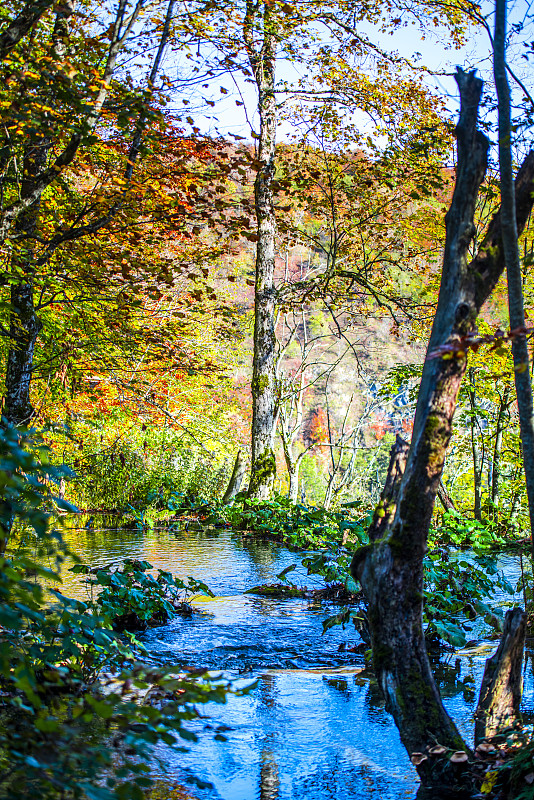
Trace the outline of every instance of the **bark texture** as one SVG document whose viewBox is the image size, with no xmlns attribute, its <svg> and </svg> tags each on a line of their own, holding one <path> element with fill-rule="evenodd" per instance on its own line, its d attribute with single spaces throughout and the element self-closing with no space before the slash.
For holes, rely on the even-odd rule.
<svg viewBox="0 0 534 800">
<path fill-rule="evenodd" d="M 252 453 L 251 476 L 248 492 L 250 498 L 268 499 L 271 494 L 276 472 L 274 445 L 276 424 L 275 332 L 274 328 L 275 294 L 274 282 L 276 225 L 272 184 L 275 170 L 276 136 L 275 66 L 276 60 L 276 38 L 274 34 L 270 5 L 266 2 L 262 14 L 261 44 L 256 43 L 258 18 L 256 3 L 248 2 L 244 33 L 248 56 L 257 86 L 260 129 L 257 158 L 258 165 L 254 188 L 258 238 L 256 251 L 254 345 L 252 385 L 252 416 L 251 445 Z"/>
<path fill-rule="evenodd" d="M 442 482 L 440 482 L 437 493 L 437 496 L 441 503 L 445 511 L 455 511 L 456 509 L 455 505 L 452 499 L 446 490 Z"/>
<path fill-rule="evenodd" d="M 481 501 L 482 475 L 483 465 L 481 461 L 477 443 L 476 429 L 477 425 L 476 410 L 476 396 L 475 371 L 472 367 L 469 371 L 470 386 L 468 394 L 469 394 L 471 413 L 471 439 L 473 466 L 474 490 L 474 518 L 478 521 L 482 520 Z"/>
<path fill-rule="evenodd" d="M 227 504 L 235 497 L 240 490 L 244 476 L 246 467 L 244 459 L 242 458 L 241 451 L 238 451 L 228 486 L 222 499 L 222 504 Z"/>
<path fill-rule="evenodd" d="M 516 216 L 511 145 L 511 128 L 510 91 L 507 77 L 505 56 L 506 38 L 506 0 L 496 0 L 495 12 L 494 59 L 494 75 L 498 99 L 499 154 L 501 201 L 502 241 L 507 271 L 509 318 L 511 331 L 518 331 L 512 343 L 516 392 L 520 423 L 520 432 L 530 520 L 532 556 L 534 560 L 534 412 L 528 350 L 526 335 L 522 330 L 525 326 L 521 264 L 518 242 L 519 235 Z"/>
<path fill-rule="evenodd" d="M 513 608 L 506 613 L 503 631 L 499 646 L 495 654 L 487 660 L 481 686 L 475 720 L 475 744 L 483 739 L 492 737 L 501 732 L 513 727 L 520 719 L 520 705 L 522 693 L 522 668 L 527 615 L 521 608 Z"/>
<path fill-rule="evenodd" d="M 34 243 L 38 228 L 41 199 L 40 195 L 18 217 L 15 227 L 15 233 L 11 259 L 13 272 L 19 276 L 19 282 L 11 284 L 11 307 L 9 336 L 10 342 L 6 370 L 3 415 L 8 424 L 16 426 L 29 424 L 34 413 L 30 398 L 30 390 L 35 344 L 42 325 L 34 306 Z M 49 144 L 43 138 L 27 145 L 24 156 L 21 194 L 23 198 L 34 193 L 35 178 L 44 169 Z"/>
<path fill-rule="evenodd" d="M 40 0 L 37 2 L 27 2 L 18 14 L 0 34 L 0 60 L 4 60 L 18 43 L 32 28 L 38 21 L 54 4 L 54 0 Z"/>
<path fill-rule="evenodd" d="M 444 709 L 427 656 L 422 626 L 423 582 L 422 568 L 433 507 L 450 438 L 457 394 L 466 366 L 465 352 L 462 348 L 463 337 L 473 331 L 478 312 L 495 285 L 504 267 L 499 213 L 493 218 L 476 257 L 471 263 L 467 262 L 468 247 L 474 232 L 473 215 L 478 191 L 486 170 L 488 139 L 476 129 L 482 82 L 473 74 L 459 70 L 456 77 L 461 97 L 461 113 L 457 128 L 458 158 L 456 183 L 450 209 L 446 217 L 446 239 L 442 278 L 437 309 L 421 381 L 412 440 L 403 475 L 392 483 L 391 513 L 373 542 L 355 553 L 351 571 L 360 580 L 366 596 L 373 652 L 373 663 L 377 678 L 408 753 L 423 753 L 437 742 L 456 751 L 466 749 L 456 728 Z M 534 155 L 530 153 L 519 172 L 516 183 L 518 227 L 523 228 L 532 206 Z M 423 780 L 430 781 L 428 758 L 417 767 Z M 444 783 L 455 784 L 457 778 L 452 768 L 439 777 Z"/>
<path fill-rule="evenodd" d="M 373 516 L 372 522 L 368 531 L 370 542 L 378 541 L 383 536 L 394 519 L 398 492 L 405 469 L 410 445 L 397 434 L 395 444 L 391 447 L 390 459 L 385 484 L 381 494 L 381 497 Z"/>
</svg>

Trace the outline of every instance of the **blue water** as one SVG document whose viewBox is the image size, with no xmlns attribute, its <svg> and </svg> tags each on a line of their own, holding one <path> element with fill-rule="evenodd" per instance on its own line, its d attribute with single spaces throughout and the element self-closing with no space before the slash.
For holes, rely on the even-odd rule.
<svg viewBox="0 0 534 800">
<path fill-rule="evenodd" d="M 190 725 L 199 740 L 184 754 L 160 747 L 158 772 L 169 782 L 178 781 L 197 800 L 342 800 L 414 798 L 419 782 L 371 675 L 366 671 L 363 651 L 351 651 L 362 642 L 353 626 L 334 628 L 322 635 L 322 621 L 337 610 L 337 606 L 302 599 L 277 600 L 244 594 L 247 588 L 276 581 L 276 574 L 292 563 L 300 564 L 301 556 L 278 544 L 244 538 L 226 531 L 182 532 L 163 531 L 70 531 L 67 538 L 82 558 L 93 566 L 119 562 L 126 557 L 142 558 L 181 577 L 192 576 L 206 582 L 216 594 L 216 598 L 197 598 L 194 603 L 198 610 L 191 619 L 176 618 L 167 625 L 149 630 L 143 637 L 152 659 L 178 665 L 218 671 L 242 685 L 256 679 L 258 685 L 245 696 L 230 696 L 225 705 L 210 704 L 200 709 L 203 717 Z M 465 736 L 472 737 L 472 716 L 485 660 L 496 646 L 493 641 L 482 641 L 443 660 L 436 668 L 445 705 Z M 63 592 L 83 596 L 79 578 L 67 574 Z M 525 705 L 531 704 L 533 695 L 531 672 L 527 673 L 525 687 Z M 292 579 L 313 586 L 301 568 L 292 573 Z M 518 569 L 515 557 L 502 563 L 510 575 Z M 226 741 L 214 739 L 222 734 Z"/>
</svg>

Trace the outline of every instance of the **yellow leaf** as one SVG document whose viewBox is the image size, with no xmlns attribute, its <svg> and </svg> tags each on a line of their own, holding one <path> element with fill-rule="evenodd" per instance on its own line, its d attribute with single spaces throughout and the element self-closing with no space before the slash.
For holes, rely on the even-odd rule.
<svg viewBox="0 0 534 800">
<path fill-rule="evenodd" d="M 496 782 L 499 772 L 496 770 L 486 772 L 484 781 L 481 787 L 481 792 L 484 794 L 489 794 L 492 790 Z"/>
</svg>

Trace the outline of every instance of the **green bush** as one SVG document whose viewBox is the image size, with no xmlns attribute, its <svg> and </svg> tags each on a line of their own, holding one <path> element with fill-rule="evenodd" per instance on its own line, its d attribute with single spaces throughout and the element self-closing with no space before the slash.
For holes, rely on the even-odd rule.
<svg viewBox="0 0 534 800">
<path fill-rule="evenodd" d="M 179 613 L 191 613 L 192 609 L 187 601 L 191 595 L 200 593 L 210 596 L 214 595 L 206 584 L 191 577 L 184 581 L 163 570 L 158 570 L 156 578 L 147 571 L 155 568 L 147 561 L 126 559 L 118 569 L 112 565 L 91 569 L 87 565 L 79 564 L 71 568 L 74 573 L 85 574 L 93 597 L 92 605 L 99 615 L 109 620 L 114 630 L 121 631 L 145 630 L 148 626 L 164 624 L 172 615 Z M 94 586 L 103 588 L 95 597 L 93 593 Z"/>
<path fill-rule="evenodd" d="M 487 554 L 475 554 L 469 561 L 456 553 L 452 553 L 445 547 L 428 552 L 423 563 L 425 600 L 424 609 L 425 637 L 428 643 L 435 647 L 447 646 L 461 647 L 466 644 L 473 620 L 480 617 L 486 625 L 495 630 L 501 630 L 504 611 L 490 602 L 497 590 L 513 595 L 514 589 L 498 569 L 494 558 Z M 353 552 L 335 542 L 331 542 L 325 547 L 302 561 L 310 574 L 321 575 L 327 584 L 334 582 L 343 584 L 348 592 L 355 595 L 358 588 L 349 572 Z M 362 610 L 347 607 L 324 621 L 325 630 L 337 624 L 346 624 L 351 618 L 361 634 Z"/>
<path fill-rule="evenodd" d="M 77 476 L 72 484 L 76 502 L 85 508 L 124 511 L 132 508 L 138 511 L 149 509 L 172 510 L 172 497 L 189 494 L 213 502 L 221 496 L 228 481 L 231 469 L 230 459 L 220 452 L 208 452 L 199 446 L 185 444 L 183 440 L 167 432 L 166 439 L 155 429 L 131 431 L 129 437 L 115 436 L 108 442 L 113 433 L 113 429 L 108 430 L 104 441 L 104 434 L 95 429 L 92 433 L 86 435 L 82 451 L 73 456 L 73 468 Z"/>
<path fill-rule="evenodd" d="M 0 795 L 14 799 L 35 796 L 43 800 L 63 798 L 98 800 L 142 800 L 143 792 L 152 785 L 149 765 L 154 745 L 161 742 L 173 747 L 195 739 L 186 723 L 198 715 L 195 705 L 209 701 L 223 702 L 230 688 L 225 681 L 210 681 L 206 674 L 152 668 L 136 660 L 141 648 L 133 636 L 119 636 L 111 628 L 109 618 L 96 613 L 88 605 L 46 588 L 52 581 L 59 581 L 58 567 L 67 554 L 59 530 L 53 525 L 55 506 L 69 507 L 53 495 L 51 489 L 64 475 L 64 471 L 50 465 L 49 456 L 36 433 L 0 427 L 0 522 L 6 532 L 14 515 L 25 545 L 0 558 L 0 751 Z M 148 691 L 158 693 L 161 707 L 140 700 Z"/>
<path fill-rule="evenodd" d="M 320 507 L 308 507 L 301 504 L 292 504 L 286 496 L 276 496 L 270 501 L 247 499 L 244 493 L 237 496 L 230 505 L 219 507 L 212 507 L 205 517 L 206 524 L 225 524 L 237 530 L 247 531 L 283 541 L 287 546 L 299 549 L 324 546 L 331 541 L 341 539 L 345 530 L 353 538 L 362 541 L 365 531 L 361 521 L 354 513 L 358 513 L 359 503 L 347 503 L 343 511 L 329 511 Z"/>
<path fill-rule="evenodd" d="M 512 595 L 515 591 L 497 566 L 495 560 L 491 555 L 475 554 L 471 556 L 469 561 L 457 553 L 450 553 L 445 547 L 428 552 L 424 561 L 424 585 L 425 595 L 424 618 L 427 623 L 425 635 L 428 642 L 436 644 L 444 642 L 454 647 L 461 647 L 466 644 L 472 621 L 478 617 L 483 619 L 487 626 L 498 631 L 502 630 L 503 610 L 490 602 L 497 590 Z"/>
<path fill-rule="evenodd" d="M 457 511 L 452 510 L 442 514 L 440 525 L 431 531 L 430 538 L 441 544 L 449 544 L 459 547 L 471 547 L 476 550 L 481 551 L 501 548 L 517 541 L 517 531 L 512 527 L 504 530 L 502 524 L 488 520 L 481 522 L 475 519 L 465 517 Z"/>
</svg>

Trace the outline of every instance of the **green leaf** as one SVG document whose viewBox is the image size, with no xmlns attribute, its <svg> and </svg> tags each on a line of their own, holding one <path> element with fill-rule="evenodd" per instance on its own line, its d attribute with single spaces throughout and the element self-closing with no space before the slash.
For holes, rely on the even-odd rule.
<svg viewBox="0 0 534 800">
<path fill-rule="evenodd" d="M 280 572 L 276 577 L 280 580 L 284 579 L 286 575 L 295 570 L 297 566 L 296 564 L 291 564 Z"/>
<path fill-rule="evenodd" d="M 452 623 L 434 620 L 433 624 L 440 637 L 445 641 L 449 643 L 454 647 L 463 647 L 466 643 L 466 637 L 464 631 L 458 626 Z"/>
</svg>

